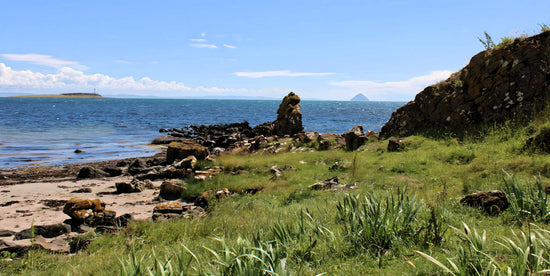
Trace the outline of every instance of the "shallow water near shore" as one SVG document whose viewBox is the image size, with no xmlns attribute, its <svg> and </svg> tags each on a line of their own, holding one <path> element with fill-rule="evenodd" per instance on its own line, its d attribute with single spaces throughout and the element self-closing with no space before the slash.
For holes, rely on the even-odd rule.
<svg viewBox="0 0 550 276">
<path fill-rule="evenodd" d="M 247 121 L 253 126 L 276 119 L 279 101 L 261 100 L 201 100 L 179 99 L 76 99 L 51 98 L 0 98 L 0 168 L 5 169 L 36 165 L 50 165 L 118 159 L 151 155 L 159 151 L 146 145 L 153 139 L 163 135 L 157 131 L 162 128 L 179 128 L 192 124 L 223 124 Z M 325 101 L 302 101 L 301 106 L 305 131 L 336 133 L 344 133 L 357 124 L 363 125 L 365 129 L 379 130 L 390 117 L 392 112 L 405 103 L 401 102 L 347 102 Z M 76 148 L 84 152 L 75 154 Z"/>
</svg>

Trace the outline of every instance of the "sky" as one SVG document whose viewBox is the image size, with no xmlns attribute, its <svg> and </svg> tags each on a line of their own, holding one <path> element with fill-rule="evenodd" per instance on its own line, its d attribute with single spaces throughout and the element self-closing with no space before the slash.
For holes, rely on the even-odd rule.
<svg viewBox="0 0 550 276">
<path fill-rule="evenodd" d="M 466 65 L 472 56 L 485 49 L 478 39 L 488 32 L 496 43 L 504 36 L 532 35 L 540 31 L 540 24 L 550 25 L 550 0 L 497 1 L 469 0 L 422 1 L 318 0 L 256 0 L 246 1 L 211 0 L 145 1 L 133 0 L 57 1 L 0 0 L 0 96 L 23 94 L 53 94 L 75 92 L 93 92 L 94 88 L 102 95 L 116 97 L 206 98 L 280 98 L 294 90 L 302 99 L 348 100 L 360 92 L 375 101 L 409 101 L 426 86 L 443 80 Z"/>
</svg>

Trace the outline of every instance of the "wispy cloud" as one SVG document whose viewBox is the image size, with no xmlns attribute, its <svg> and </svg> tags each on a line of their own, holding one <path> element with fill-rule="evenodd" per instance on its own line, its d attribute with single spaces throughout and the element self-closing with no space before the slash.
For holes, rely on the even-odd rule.
<svg viewBox="0 0 550 276">
<path fill-rule="evenodd" d="M 200 39 L 190 39 L 190 41 L 195 42 L 207 42 L 207 40 L 203 38 L 198 38 Z"/>
<path fill-rule="evenodd" d="M 319 76 L 332 75 L 335 73 L 321 73 L 299 72 L 293 72 L 289 70 L 282 70 L 278 71 L 272 71 L 250 72 L 236 72 L 232 74 L 237 76 L 244 77 L 253 78 L 274 77 L 278 77 L 282 76 L 286 77 L 290 77 L 313 76 Z"/>
<path fill-rule="evenodd" d="M 409 97 L 413 96 L 419 92 L 424 88 L 439 81 L 447 79 L 453 72 L 451 71 L 434 71 L 429 74 L 412 78 L 406 81 L 378 82 L 365 80 L 332 82 L 331 84 L 335 86 L 345 87 L 355 92 L 360 92 L 373 99 L 379 99 L 392 98 L 391 95 L 399 95 L 403 97 Z"/>
<path fill-rule="evenodd" d="M 218 48 L 217 46 L 213 44 L 199 43 L 194 43 L 196 44 L 191 44 L 188 46 L 199 48 L 209 48 L 213 49 Z"/>
<path fill-rule="evenodd" d="M 57 58 L 50 55 L 36 54 L 32 53 L 28 54 L 13 54 L 8 53 L 4 54 L 1 54 L 1 56 L 8 60 L 17 61 L 23 61 L 30 62 L 36 64 L 48 66 L 58 68 L 69 66 L 70 67 L 76 68 L 80 70 L 85 70 L 90 69 L 86 66 L 82 65 L 76 61 L 70 61 Z"/>
<path fill-rule="evenodd" d="M 134 63 L 126 60 L 122 60 L 118 59 L 120 60 L 114 60 L 114 62 L 124 64 L 132 64 Z"/>
<path fill-rule="evenodd" d="M 237 47 L 232 45 L 224 44 L 223 45 L 224 47 L 232 49 L 236 49 Z"/>
</svg>

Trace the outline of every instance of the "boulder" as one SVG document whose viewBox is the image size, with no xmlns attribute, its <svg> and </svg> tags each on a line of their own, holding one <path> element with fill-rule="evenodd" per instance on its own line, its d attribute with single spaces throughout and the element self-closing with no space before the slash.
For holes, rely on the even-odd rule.
<svg viewBox="0 0 550 276">
<path fill-rule="evenodd" d="M 46 237 L 40 236 L 36 236 L 34 240 L 34 245 L 38 246 L 43 249 L 51 252 L 58 253 L 63 253 L 67 254 L 71 252 L 69 243 L 65 237 L 56 237 L 52 239 L 46 239 Z"/>
<path fill-rule="evenodd" d="M 303 131 L 302 120 L 302 115 L 300 107 L 300 97 L 291 91 L 287 96 L 284 97 L 278 109 L 277 114 L 278 114 L 277 119 L 274 123 L 273 130 L 274 134 L 280 136 L 289 135 L 293 135 Z"/>
<path fill-rule="evenodd" d="M 77 177 L 77 179 L 96 178 L 106 177 L 111 176 L 106 172 L 102 170 L 92 167 L 86 166 L 81 168 Z"/>
<path fill-rule="evenodd" d="M 148 171 L 148 167 L 146 163 L 143 159 L 138 158 L 133 161 L 132 161 L 128 167 L 128 172 L 132 175 L 141 174 L 147 171 Z"/>
<path fill-rule="evenodd" d="M 133 181 L 129 182 L 119 182 L 115 183 L 116 191 L 118 193 L 135 193 L 142 192 L 145 188 L 142 181 L 136 180 L 134 179 Z"/>
<path fill-rule="evenodd" d="M 342 135 L 344 137 L 346 144 L 346 148 L 351 151 L 358 149 L 360 147 L 368 141 L 368 140 L 367 136 L 363 133 L 363 127 L 360 125 L 356 125 L 356 126 L 346 133 Z"/>
<path fill-rule="evenodd" d="M 159 197 L 166 200 L 175 200 L 180 198 L 182 194 L 185 190 L 185 188 L 172 181 L 164 181 L 160 186 L 160 188 Z"/>
<path fill-rule="evenodd" d="M 203 160 L 210 154 L 208 148 L 205 147 L 197 143 L 189 141 L 183 142 L 173 142 L 168 145 L 166 160 L 169 164 L 173 163 L 176 160 L 184 159 L 190 156 L 194 156 L 198 160 Z"/>
<path fill-rule="evenodd" d="M 98 199 L 76 199 L 74 197 L 67 201 L 63 209 L 64 213 L 71 217 L 70 225 L 77 225 L 84 224 L 88 226 L 107 225 L 113 225 L 116 214 L 115 211 L 105 209 L 105 203 Z"/>
<path fill-rule="evenodd" d="M 506 195 L 503 191 L 497 190 L 493 190 L 491 191 L 484 191 L 467 195 L 460 200 L 460 203 L 467 206 L 476 207 L 480 208 L 487 213 L 496 215 L 501 213 L 506 210 L 509 206 L 509 202 Z"/>
</svg>

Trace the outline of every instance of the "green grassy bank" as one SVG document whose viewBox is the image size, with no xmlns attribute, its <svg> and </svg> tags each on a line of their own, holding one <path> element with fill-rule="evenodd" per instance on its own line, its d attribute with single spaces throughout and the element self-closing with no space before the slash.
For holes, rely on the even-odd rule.
<svg viewBox="0 0 550 276">
<path fill-rule="evenodd" d="M 542 117 L 537 121 L 522 125 L 508 124 L 486 128 L 458 139 L 451 135 L 434 138 L 415 136 L 404 139 L 405 150 L 398 152 L 387 152 L 387 140 L 371 142 L 354 152 L 339 150 L 307 152 L 284 152 L 277 154 L 241 154 L 221 156 L 212 164 L 203 162 L 200 166 L 219 165 L 244 172 L 240 174 L 223 173 L 205 182 L 187 181 L 186 196 L 191 197 L 216 188 L 227 188 L 240 194 L 216 201 L 212 197 L 208 217 L 155 223 L 143 221 L 132 223 L 120 234 L 98 235 L 87 249 L 70 256 L 53 254 L 35 250 L 11 261 L 0 261 L 0 274 L 91 275 L 314 275 L 365 275 L 372 274 L 401 275 L 405 274 L 436 275 L 446 273 L 458 275 L 501 274 L 527 275 L 550 268 L 550 240 L 546 194 L 540 190 L 550 182 L 550 159 L 547 154 L 524 147 L 527 139 L 546 126 Z M 485 214 L 479 209 L 461 206 L 459 199 L 470 192 L 499 189 L 515 194 L 510 208 L 498 216 Z M 357 183 L 358 189 L 346 191 L 314 191 L 307 187 L 312 184 L 338 175 L 341 183 Z M 270 170 L 273 165 L 285 170 L 281 177 L 274 177 Z M 249 188 L 263 189 L 253 195 L 241 192 Z M 330 169 L 336 161 L 341 167 Z"/>
</svg>

